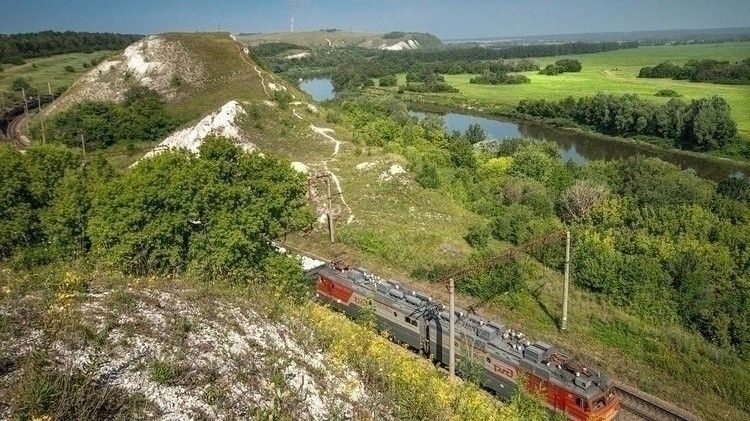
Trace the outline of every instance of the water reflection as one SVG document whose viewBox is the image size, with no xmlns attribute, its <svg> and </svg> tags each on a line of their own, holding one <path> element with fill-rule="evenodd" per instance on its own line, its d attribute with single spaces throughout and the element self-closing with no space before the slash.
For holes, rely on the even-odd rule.
<svg viewBox="0 0 750 421">
<path fill-rule="evenodd" d="M 447 130 L 464 132 L 470 124 L 481 124 L 488 138 L 499 140 L 520 137 L 528 137 L 550 141 L 558 144 L 560 159 L 564 162 L 572 162 L 583 165 L 592 160 L 606 160 L 624 158 L 637 155 L 653 156 L 674 164 L 684 169 L 692 169 L 700 176 L 718 181 L 732 175 L 741 175 L 750 174 L 750 164 L 743 165 L 728 162 L 710 161 L 698 156 L 687 155 L 634 142 L 602 138 L 544 125 L 528 122 L 515 121 L 509 118 L 497 117 L 490 118 L 467 114 L 450 112 L 443 115 Z M 410 114 L 421 119 L 425 117 L 425 112 L 413 110 Z"/>
<path fill-rule="evenodd" d="M 321 102 L 333 99 L 335 95 L 334 89 L 330 78 L 313 78 L 311 79 L 302 80 L 299 84 L 300 89 L 309 94 L 316 102 Z"/>
</svg>

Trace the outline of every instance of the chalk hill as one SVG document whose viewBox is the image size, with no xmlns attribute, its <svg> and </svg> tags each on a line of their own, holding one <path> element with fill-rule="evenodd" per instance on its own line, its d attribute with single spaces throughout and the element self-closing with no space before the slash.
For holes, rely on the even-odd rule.
<svg viewBox="0 0 750 421">
<path fill-rule="evenodd" d="M 329 47 L 334 48 L 338 47 L 355 46 L 366 48 L 375 48 L 393 50 L 414 49 L 443 44 L 440 40 L 432 34 L 415 32 L 392 32 L 384 34 L 335 30 L 322 30 L 318 31 L 284 32 L 250 34 L 238 34 L 238 39 L 251 47 L 266 43 L 277 42 L 286 42 L 310 48 L 319 47 Z"/>
</svg>

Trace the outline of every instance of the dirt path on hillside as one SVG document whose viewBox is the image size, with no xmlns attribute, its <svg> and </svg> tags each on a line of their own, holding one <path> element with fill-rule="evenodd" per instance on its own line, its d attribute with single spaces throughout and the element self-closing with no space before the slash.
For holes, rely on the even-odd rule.
<svg viewBox="0 0 750 421">
<path fill-rule="evenodd" d="M 295 117 L 299 119 L 310 123 L 309 127 L 313 132 L 322 136 L 333 143 L 333 152 L 329 159 L 321 161 L 327 174 L 329 174 L 336 187 L 336 193 L 349 213 L 347 220 L 347 225 L 354 221 L 354 215 L 352 210 L 348 203 L 346 202 L 340 180 L 336 174 L 329 170 L 327 165 L 330 160 L 335 160 L 335 156 L 339 153 L 342 142 L 333 137 L 328 133 L 334 133 L 334 129 L 315 126 L 312 122 L 299 114 L 296 108 L 292 108 L 292 112 Z M 247 58 L 247 47 L 244 46 L 232 36 L 232 38 L 236 43 L 240 57 L 244 62 L 252 67 L 259 76 L 264 93 L 269 100 L 272 98 L 268 91 L 266 80 L 261 69 L 254 63 Z M 309 104 L 301 102 L 298 104 L 309 107 Z M 297 98 L 292 93 L 292 98 Z"/>
</svg>

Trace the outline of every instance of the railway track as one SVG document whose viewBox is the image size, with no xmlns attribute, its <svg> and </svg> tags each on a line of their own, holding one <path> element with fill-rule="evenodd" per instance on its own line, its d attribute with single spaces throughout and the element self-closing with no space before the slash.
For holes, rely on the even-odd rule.
<svg viewBox="0 0 750 421">
<path fill-rule="evenodd" d="M 615 380 L 614 386 L 616 392 L 620 399 L 620 410 L 616 418 L 619 421 L 639 421 L 643 420 L 654 421 L 671 420 L 680 421 L 699 421 L 701 418 L 671 403 L 649 394 L 636 388 Z M 285 244 L 279 244 L 287 250 L 312 258 L 324 261 L 328 259 L 310 253 Z"/>
<path fill-rule="evenodd" d="M 701 419 L 693 414 L 680 408 L 669 402 L 660 399 L 647 393 L 635 388 L 616 381 L 615 386 L 617 393 L 620 398 L 621 409 L 617 419 L 620 420 L 649 420 L 660 421 L 664 420 L 675 421 L 697 421 Z"/>
</svg>

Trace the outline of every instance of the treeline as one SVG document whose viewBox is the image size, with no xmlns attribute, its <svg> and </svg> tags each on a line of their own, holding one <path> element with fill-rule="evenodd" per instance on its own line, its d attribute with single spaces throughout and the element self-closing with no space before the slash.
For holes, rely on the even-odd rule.
<svg viewBox="0 0 750 421">
<path fill-rule="evenodd" d="M 36 139 L 42 139 L 42 129 L 44 129 L 44 137 L 49 141 L 66 145 L 70 147 L 81 147 L 83 141 L 87 149 L 103 149 L 116 144 L 131 145 L 136 142 L 159 140 L 180 125 L 183 121 L 169 114 L 159 93 L 146 87 L 138 86 L 126 90 L 122 103 L 89 101 L 76 104 L 66 110 L 56 114 L 42 125 L 37 122 L 31 129 L 32 136 Z"/>
<path fill-rule="evenodd" d="M 529 58 L 559 55 L 594 53 L 625 48 L 636 48 L 638 43 L 583 43 L 575 43 L 540 45 L 512 46 L 501 48 L 493 48 L 458 46 L 407 51 L 385 51 L 353 47 L 336 49 L 329 54 L 320 54 L 294 62 L 276 57 L 266 57 L 266 63 L 275 73 L 282 73 L 292 77 L 303 77 L 311 74 L 320 75 L 322 71 L 330 74 L 337 70 L 355 71 L 367 77 L 376 78 L 391 74 L 408 72 L 420 67 L 427 67 L 436 73 L 449 74 L 470 73 L 481 74 L 487 71 L 499 73 L 539 70 L 539 66 Z"/>
<path fill-rule="evenodd" d="M 252 52 L 259 57 L 264 57 L 273 56 L 280 53 L 291 50 L 309 50 L 309 48 L 305 47 L 295 44 L 287 42 L 271 42 L 265 43 L 252 48 Z"/>
<path fill-rule="evenodd" d="M 712 60 L 708 59 L 702 60 L 691 60 L 682 65 L 669 62 L 663 62 L 651 67 L 644 67 L 640 69 L 638 78 L 670 78 L 678 80 L 688 80 L 692 82 L 708 82 L 720 84 L 750 84 L 750 58 L 735 62 Z"/>
<path fill-rule="evenodd" d="M 24 59 L 54 55 L 81 52 L 88 53 L 100 50 L 121 50 L 141 38 L 140 35 L 104 33 L 74 32 L 70 31 L 64 32 L 45 31 L 41 32 L 6 35 L 0 35 L 0 63 L 22 64 Z"/>
<path fill-rule="evenodd" d="M 274 287 L 284 287 L 273 283 L 279 279 L 303 281 L 296 261 L 280 257 L 269 241 L 290 231 L 308 226 L 313 219 L 305 197 L 307 187 L 301 176 L 291 169 L 288 162 L 244 152 L 230 139 L 212 137 L 205 140 L 197 154 L 185 150 L 167 151 L 139 163 L 136 167 L 122 175 L 116 175 L 101 154 L 84 155 L 79 151 L 59 145 L 37 145 L 22 153 L 8 146 L 0 146 L 0 216 L 4 217 L 0 237 L 0 261 L 8 261 L 14 267 L 21 269 L 62 261 L 84 258 L 112 265 L 125 273 L 137 275 L 169 275 L 185 273 L 209 279 L 226 279 L 240 282 L 263 281 Z M 284 276 L 298 272 L 298 277 Z"/>
<path fill-rule="evenodd" d="M 404 104 L 388 99 L 345 101 L 332 116 L 353 127 L 355 143 L 382 147 L 405 156 L 416 183 L 454 197 L 487 220 L 469 230 L 466 240 L 476 251 L 476 258 L 486 257 L 492 248 L 504 243 L 521 244 L 567 225 L 573 233 L 573 280 L 581 287 L 653 323 L 677 323 L 695 331 L 719 346 L 733 347 L 746 357 L 750 356 L 750 252 L 750 185 L 746 179 L 730 178 L 717 185 L 655 158 L 633 157 L 628 159 L 593 162 L 584 167 L 561 163 L 555 144 L 526 140 L 511 140 L 498 144 L 493 152 L 482 152 L 471 145 L 484 137 L 476 126 L 465 133 L 445 133 L 442 119 L 430 115 L 420 122 L 410 117 Z M 477 297 L 492 299 L 510 294 L 529 294 L 544 270 L 522 258 L 481 275 L 462 281 L 459 288 Z M 563 270 L 562 245 L 555 244 L 532 251 L 533 257 L 547 266 Z M 435 266 L 414 272 L 414 276 L 428 276 L 444 266 L 438 262 Z"/>
<path fill-rule="evenodd" d="M 523 45 L 516 45 L 497 48 L 473 47 L 458 47 L 434 50 L 398 51 L 383 53 L 387 55 L 402 56 L 412 53 L 422 62 L 443 61 L 478 60 L 490 60 L 520 58 L 547 57 L 551 56 L 581 54 L 595 53 L 639 47 L 637 42 L 601 42 L 595 43 L 579 42 L 571 43 Z"/>
<path fill-rule="evenodd" d="M 621 96 L 600 93 L 594 96 L 576 99 L 569 97 L 561 101 L 533 100 L 521 100 L 516 108 L 517 112 L 525 115 L 568 122 L 589 127 L 600 133 L 625 137 L 641 135 L 657 137 L 669 140 L 676 147 L 689 150 L 704 151 L 722 148 L 735 139 L 737 132 L 736 124 L 731 116 L 729 104 L 721 97 L 715 97 L 697 99 L 687 103 L 675 98 L 664 104 L 655 103 L 630 94 Z"/>
</svg>

